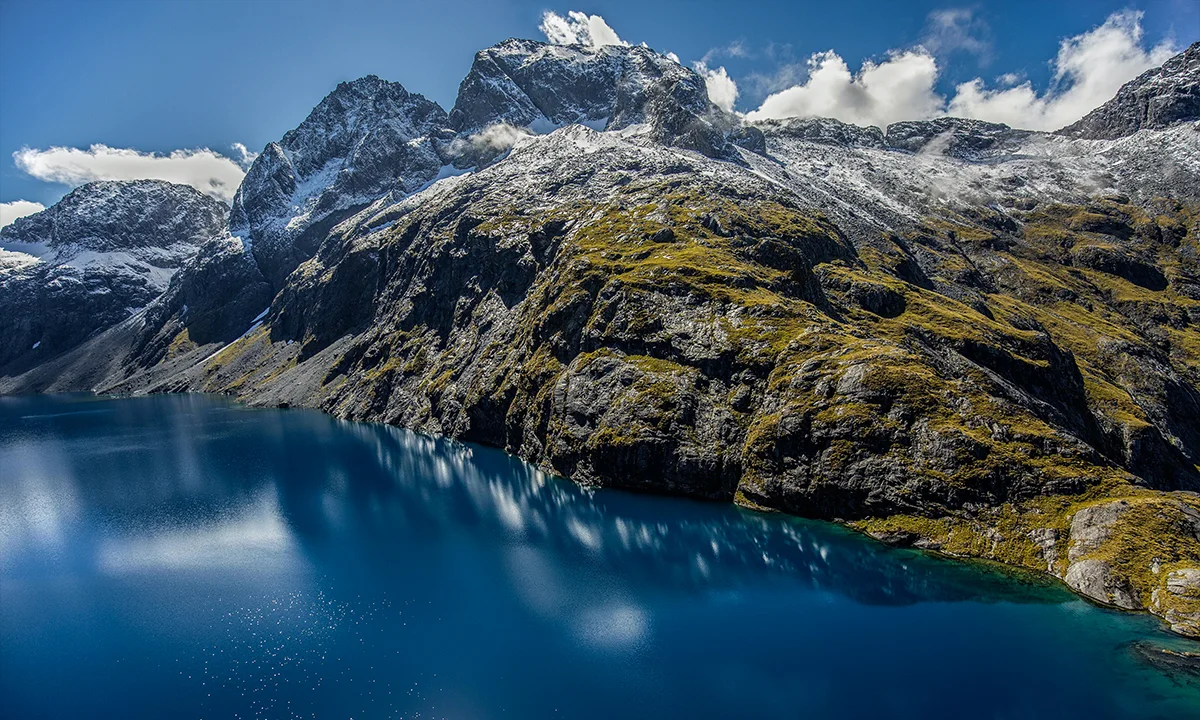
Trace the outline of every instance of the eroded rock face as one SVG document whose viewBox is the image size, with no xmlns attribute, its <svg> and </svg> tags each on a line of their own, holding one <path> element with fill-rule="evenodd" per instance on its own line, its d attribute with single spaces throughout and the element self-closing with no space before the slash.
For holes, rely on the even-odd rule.
<svg viewBox="0 0 1200 720">
<path fill-rule="evenodd" d="M 1071 523 L 1068 556 L 1069 564 L 1063 579 L 1071 588 L 1092 599 L 1127 609 L 1140 609 L 1141 605 L 1128 581 L 1114 573 L 1110 563 L 1097 559 L 1085 559 L 1088 555 L 1097 551 L 1109 541 L 1115 524 L 1130 509 L 1127 501 L 1116 501 L 1111 503 L 1087 507 L 1076 513 Z"/>
<path fill-rule="evenodd" d="M 779 137 L 785 137 L 796 140 L 821 143 L 841 147 L 859 147 L 877 149 L 883 149 L 887 147 L 883 132 L 877 127 L 861 127 L 830 118 L 791 118 L 789 119 L 763 121 L 757 124 L 763 131 Z"/>
<path fill-rule="evenodd" d="M 1151 601 L 1152 607 L 1158 611 L 1174 632 L 1187 635 L 1200 636 L 1200 568 L 1185 568 L 1168 572 L 1163 588 L 1156 590 Z"/>
<path fill-rule="evenodd" d="M 44 211 L 19 219 L 0 230 L 0 248 L 35 254 L 38 260 L 0 268 L 0 367 L 10 366 L 22 369 L 63 352 L 137 312 L 164 292 L 172 276 L 192 257 L 203 242 L 223 231 L 226 206 L 188 186 L 158 181 L 109 181 L 84 184 Z"/>
<path fill-rule="evenodd" d="M 1114 139 L 1128 136 L 1142 129 L 1162 129 L 1178 123 L 1200 119 L 1200 41 L 1159 67 L 1148 71 L 1121 87 L 1116 97 L 1091 112 L 1079 121 L 1059 131 L 1063 135 L 1088 139 Z"/>
<path fill-rule="evenodd" d="M 1068 557 L 1062 577 L 1071 588 L 1092 599 L 1127 609 L 1149 609 L 1163 618 L 1173 630 L 1182 634 L 1200 635 L 1200 555 L 1200 508 L 1191 492 L 1164 497 L 1144 496 L 1086 506 L 1075 513 L 1070 525 Z"/>
<path fill-rule="evenodd" d="M 975 120 L 955 118 L 941 118 L 933 120 L 897 122 L 888 126 L 884 140 L 888 148 L 916 153 L 940 154 L 959 159 L 978 160 L 1012 151 L 1033 134 L 1029 131 L 1015 130 L 1006 125 Z"/>
<path fill-rule="evenodd" d="M 478 133 L 498 123 L 543 132 L 576 122 L 600 130 L 620 130 L 642 125 L 656 142 L 695 150 L 711 157 L 737 157 L 731 147 L 736 144 L 761 152 L 763 148 L 761 132 L 745 127 L 732 116 L 715 108 L 709 101 L 705 81 L 693 71 L 647 48 L 609 45 L 599 47 L 554 45 L 530 40 L 511 39 L 478 53 L 468 75 L 463 81 L 449 121 L 463 135 Z"/>
<path fill-rule="evenodd" d="M 289 131 L 278 143 L 270 143 L 253 163 L 234 198 L 229 229 L 246 240 L 265 278 L 277 289 L 291 270 L 314 252 L 327 231 L 350 211 L 358 209 L 390 191 L 410 192 L 433 180 L 446 162 L 444 146 L 454 138 L 445 110 L 423 96 L 407 92 L 400 84 L 369 76 L 337 86 L 296 129 Z"/>
</svg>

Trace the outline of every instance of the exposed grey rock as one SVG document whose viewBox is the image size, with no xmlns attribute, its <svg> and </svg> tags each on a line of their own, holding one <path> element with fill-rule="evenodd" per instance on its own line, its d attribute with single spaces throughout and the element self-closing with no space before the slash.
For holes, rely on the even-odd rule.
<svg viewBox="0 0 1200 720">
<path fill-rule="evenodd" d="M 369 76 L 338 85 L 297 128 L 286 133 L 278 143 L 270 143 L 253 162 L 234 199 L 230 219 L 230 230 L 248 241 L 264 277 L 277 289 L 291 270 L 314 252 L 327 231 L 340 219 L 391 191 L 412 192 L 434 179 L 446 162 L 444 145 L 454 138 L 445 111 L 434 102 L 405 90 L 400 84 Z"/>
<path fill-rule="evenodd" d="M 478 53 L 467 77 L 463 81 L 449 119 L 454 128 L 466 136 L 500 123 L 544 132 L 576 122 L 600 130 L 621 130 L 643 125 L 649 138 L 665 144 L 695 150 L 711 157 L 736 157 L 732 150 L 735 144 L 760 153 L 764 147 L 761 133 L 712 105 L 708 98 L 705 80 L 693 71 L 646 47 L 555 45 L 529 40 L 510 39 Z"/>
<path fill-rule="evenodd" d="M 1086 507 L 1077 512 L 1072 519 L 1070 530 L 1070 544 L 1068 548 L 1068 559 L 1073 563 L 1100 548 L 1103 543 L 1109 539 L 1113 526 L 1129 509 L 1129 503 L 1123 500 Z"/>
<path fill-rule="evenodd" d="M 888 148 L 910 152 L 943 155 L 959 159 L 978 160 L 1006 153 L 1011 153 L 1033 134 L 1029 131 L 1015 130 L 1006 125 L 975 120 L 955 118 L 939 118 L 934 120 L 897 122 L 887 126 L 884 142 Z"/>
<path fill-rule="evenodd" d="M 1200 42 L 1195 42 L 1181 54 L 1173 57 L 1160 67 L 1148 71 L 1122 86 L 1116 96 L 1078 121 L 1058 131 L 1059 134 L 1086 139 L 1115 139 L 1128 136 L 1142 129 L 1161 129 L 1183 122 L 1200 120 Z"/>
<path fill-rule="evenodd" d="M 1153 590 L 1150 606 L 1165 620 L 1172 631 L 1189 636 L 1200 636 L 1200 568 L 1183 568 L 1169 572 L 1162 588 Z"/>
<path fill-rule="evenodd" d="M 841 147 L 857 147 L 879 149 L 886 149 L 886 144 L 883 132 L 875 126 L 863 127 L 854 125 L 830 118 L 789 118 L 791 119 L 761 121 L 755 125 L 764 132 L 772 136 L 825 144 Z"/>
<path fill-rule="evenodd" d="M 0 230 L 0 248 L 38 254 L 38 260 L 0 269 L 0 366 L 11 372 L 54 357 L 137 312 L 161 294 L 176 271 L 192 257 L 203 242 L 223 231 L 226 206 L 188 186 L 158 181 L 107 181 L 84 184 L 44 211 L 19 219 Z"/>
<path fill-rule="evenodd" d="M 1091 559 L 1072 563 L 1063 578 L 1067 585 L 1081 594 L 1103 603 L 1127 609 L 1140 609 L 1141 607 L 1127 581 L 1116 576 L 1108 564 L 1100 560 Z"/>
<path fill-rule="evenodd" d="M 1058 537 L 1057 531 L 1052 528 L 1037 528 L 1029 533 L 1030 538 L 1041 550 L 1048 572 L 1054 573 L 1059 556 L 1057 547 Z"/>
</svg>

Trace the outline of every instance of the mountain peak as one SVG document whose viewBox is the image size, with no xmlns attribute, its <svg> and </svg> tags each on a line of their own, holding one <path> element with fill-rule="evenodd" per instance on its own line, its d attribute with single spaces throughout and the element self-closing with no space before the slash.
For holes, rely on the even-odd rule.
<svg viewBox="0 0 1200 720">
<path fill-rule="evenodd" d="M 718 109 L 709 101 L 705 80 L 692 70 L 646 47 L 615 45 L 598 46 L 562 45 L 512 38 L 477 53 L 472 68 L 460 86 L 458 97 L 449 117 L 451 126 L 462 134 L 476 133 L 491 125 L 502 123 L 544 132 L 577 122 L 599 130 L 616 130 L 645 125 L 651 138 L 665 144 L 690 149 L 715 157 L 728 154 L 730 143 L 748 133 L 733 116 Z"/>
<path fill-rule="evenodd" d="M 57 249 L 68 247 L 103 252 L 136 248 L 157 247 L 173 243 L 197 245 L 218 231 L 225 218 L 225 205 L 190 186 L 159 180 L 130 180 L 126 181 L 94 181 L 77 187 L 52 206 L 40 212 L 21 218 L 0 230 L 0 243 L 6 246 Z"/>
<path fill-rule="evenodd" d="M 1200 42 L 1196 42 L 1181 53 L 1166 61 L 1162 66 L 1149 70 L 1122 86 L 1116 96 L 1075 123 L 1059 130 L 1059 134 L 1085 139 L 1115 139 L 1133 134 L 1141 129 L 1162 129 L 1176 123 L 1200 119 Z"/>
<path fill-rule="evenodd" d="M 393 190 L 411 191 L 434 178 L 443 164 L 437 144 L 452 137 L 446 113 L 438 104 L 391 81 L 372 75 L 341 83 L 316 106 L 299 126 L 285 134 L 278 143 L 271 143 L 253 163 L 235 197 L 230 217 L 231 230 L 249 240 L 266 277 L 277 283 L 315 248 L 303 239 L 308 228 L 330 221 Z"/>
</svg>

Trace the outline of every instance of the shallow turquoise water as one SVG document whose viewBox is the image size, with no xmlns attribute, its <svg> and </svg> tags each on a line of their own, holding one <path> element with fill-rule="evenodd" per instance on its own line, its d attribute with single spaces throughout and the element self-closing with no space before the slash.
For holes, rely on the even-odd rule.
<svg viewBox="0 0 1200 720">
<path fill-rule="evenodd" d="M 1153 618 L 1098 609 L 1047 582 L 886 547 L 835 526 L 684 500 L 580 489 L 493 450 L 430 438 L 386 426 L 342 422 L 311 411 L 248 410 L 216 398 L 192 395 L 110 400 L 76 396 L 0 398 L 0 713 L 3 717 L 607 718 L 611 717 L 1200 718 L 1200 680 L 1149 667 L 1131 649 L 1134 642 L 1197 649 L 1160 631 Z"/>
</svg>

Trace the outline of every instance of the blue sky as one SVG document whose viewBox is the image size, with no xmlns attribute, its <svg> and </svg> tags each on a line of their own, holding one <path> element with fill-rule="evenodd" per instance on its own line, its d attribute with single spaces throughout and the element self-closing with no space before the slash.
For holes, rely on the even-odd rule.
<svg viewBox="0 0 1200 720">
<path fill-rule="evenodd" d="M 709 73 L 720 67 L 738 90 L 735 110 L 773 116 L 810 113 L 828 114 L 863 123 L 885 123 L 907 114 L 936 114 L 958 110 L 998 119 L 1035 113 L 1045 125 L 1073 112 L 1085 98 L 1051 107 L 1035 103 L 1087 78 L 1057 77 L 1054 62 L 1063 39 L 1084 35 L 1124 11 L 1117 34 L 1140 27 L 1138 58 L 1097 41 L 1095 53 L 1124 53 L 1118 72 L 1128 72 L 1200 38 L 1200 0 L 984 2 L 822 2 L 610 1 L 556 5 L 516 0 L 408 2 L 281 0 L 0 0 L 0 203 L 22 200 L 50 204 L 90 173 L 110 172 L 103 163 L 95 170 L 86 156 L 40 155 L 52 148 L 88 148 L 94 144 L 158 155 L 204 148 L 236 158 L 235 142 L 255 152 L 297 124 L 336 83 L 370 73 L 398 81 L 450 108 L 475 51 L 511 36 L 545 38 L 539 27 L 547 10 L 565 16 L 572 10 L 600 16 L 624 41 L 674 53 L 687 65 L 706 58 Z M 878 94 L 899 72 L 928 78 L 928 86 L 912 97 L 871 97 L 876 109 L 864 116 L 848 115 L 843 101 L 855 93 Z M 854 79 L 869 59 L 893 74 L 871 83 Z M 823 67 L 835 88 L 829 91 L 808 85 L 812 71 Z M 1032 99 L 994 94 L 1028 81 Z M 978 77 L 982 93 L 964 97 L 957 87 Z M 23 148 L 34 151 L 23 170 L 12 158 Z M 138 157 L 129 155 L 124 173 L 139 173 Z M 1090 68 L 1097 62 L 1080 49 L 1080 63 Z M 813 54 L 833 50 L 818 64 L 808 63 Z M 215 157 L 190 158 L 197 168 Z M 68 160 L 82 167 L 62 169 Z"/>
</svg>

